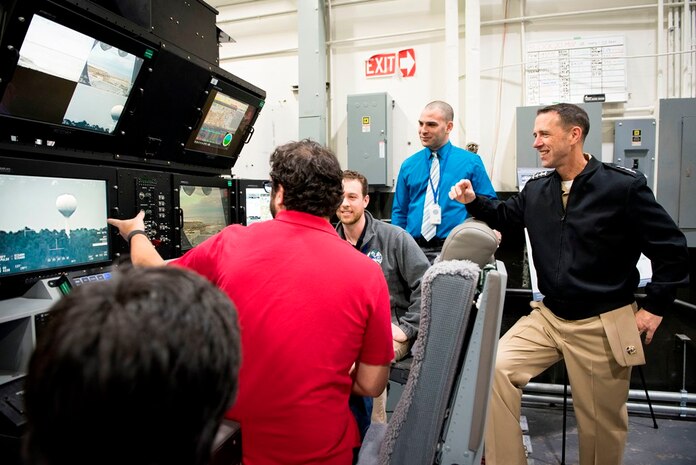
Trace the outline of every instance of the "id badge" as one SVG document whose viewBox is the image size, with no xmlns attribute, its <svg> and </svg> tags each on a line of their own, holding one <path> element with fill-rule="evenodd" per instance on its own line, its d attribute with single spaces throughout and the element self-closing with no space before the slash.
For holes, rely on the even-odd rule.
<svg viewBox="0 0 696 465">
<path fill-rule="evenodd" d="M 438 204 L 433 204 L 433 205 L 429 207 L 429 220 L 430 224 L 434 225 L 438 225 L 441 224 L 441 208 Z"/>
</svg>

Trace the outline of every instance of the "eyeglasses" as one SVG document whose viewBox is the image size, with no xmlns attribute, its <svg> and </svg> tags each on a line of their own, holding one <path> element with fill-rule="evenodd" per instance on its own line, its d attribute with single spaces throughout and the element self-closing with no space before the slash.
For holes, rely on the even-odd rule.
<svg viewBox="0 0 696 465">
<path fill-rule="evenodd" d="M 272 181 L 268 180 L 269 181 L 264 181 L 263 184 L 264 191 L 267 193 L 271 193 L 272 191 Z"/>
</svg>

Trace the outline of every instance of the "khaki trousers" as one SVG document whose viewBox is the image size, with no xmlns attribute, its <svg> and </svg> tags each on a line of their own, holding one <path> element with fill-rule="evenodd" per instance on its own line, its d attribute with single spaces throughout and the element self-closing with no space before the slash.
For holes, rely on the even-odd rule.
<svg viewBox="0 0 696 465">
<path fill-rule="evenodd" d="M 599 316 L 571 322 L 558 318 L 540 302 L 531 302 L 532 312 L 518 321 L 499 341 L 492 393 L 488 411 L 485 444 L 485 457 L 487 465 L 527 465 L 519 422 L 521 406 L 522 388 L 533 378 L 558 361 L 564 359 L 572 391 L 573 405 L 578 425 L 580 465 L 621 465 L 627 433 L 628 420 L 626 405 L 630 381 L 631 367 L 622 367 L 615 360 Z"/>
</svg>

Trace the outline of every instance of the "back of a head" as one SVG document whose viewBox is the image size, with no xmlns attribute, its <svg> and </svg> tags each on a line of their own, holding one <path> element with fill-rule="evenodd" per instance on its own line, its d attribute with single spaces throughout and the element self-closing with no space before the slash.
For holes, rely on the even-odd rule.
<svg viewBox="0 0 696 465">
<path fill-rule="evenodd" d="M 277 147 L 270 157 L 271 167 L 270 175 L 274 188 L 281 184 L 284 191 L 284 205 L 289 210 L 299 211 L 322 217 L 329 217 L 334 214 L 341 202 L 343 193 L 342 180 L 342 170 L 336 156 L 327 148 L 314 141 L 307 139 L 297 142 L 293 142 Z"/>
<path fill-rule="evenodd" d="M 175 267 L 132 269 L 118 273 L 109 281 L 76 288 L 53 307 L 50 327 L 38 343 L 31 360 L 25 388 L 28 428 L 25 445 L 25 456 L 29 465 L 141 464 L 146 465 L 166 464 L 199 465 L 207 462 L 214 437 L 223 414 L 236 393 L 240 355 L 240 340 L 235 308 L 226 296 L 202 277 Z"/>
</svg>

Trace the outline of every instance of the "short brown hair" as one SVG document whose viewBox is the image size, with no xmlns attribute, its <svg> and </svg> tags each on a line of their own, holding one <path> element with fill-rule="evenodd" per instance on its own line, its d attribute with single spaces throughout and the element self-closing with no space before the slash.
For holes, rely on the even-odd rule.
<svg viewBox="0 0 696 465">
<path fill-rule="evenodd" d="M 560 103 L 541 108 L 537 111 L 537 115 L 550 112 L 556 112 L 559 116 L 562 124 L 566 129 L 570 126 L 577 126 L 581 128 L 583 142 L 589 132 L 590 126 L 589 118 L 584 109 L 576 105 L 567 103 Z"/>
<path fill-rule="evenodd" d="M 343 179 L 356 180 L 360 181 L 362 188 L 362 193 L 363 197 L 367 196 L 368 192 L 368 182 L 365 176 L 358 172 L 353 170 L 343 170 Z"/>
</svg>

